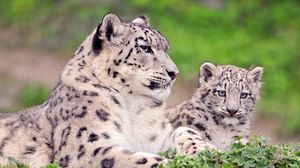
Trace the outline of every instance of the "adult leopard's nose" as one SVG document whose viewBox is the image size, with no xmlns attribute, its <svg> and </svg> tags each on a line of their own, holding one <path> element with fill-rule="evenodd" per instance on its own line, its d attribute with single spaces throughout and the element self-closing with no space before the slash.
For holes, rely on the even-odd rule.
<svg viewBox="0 0 300 168">
<path fill-rule="evenodd" d="M 177 74 L 178 76 L 179 71 L 168 71 L 167 69 L 167 73 L 168 75 L 171 79 L 172 80 L 176 79 Z"/>
</svg>

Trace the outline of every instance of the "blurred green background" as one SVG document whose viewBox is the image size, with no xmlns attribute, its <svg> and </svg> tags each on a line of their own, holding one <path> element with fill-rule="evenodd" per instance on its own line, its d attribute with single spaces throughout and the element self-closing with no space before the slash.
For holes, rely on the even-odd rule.
<svg viewBox="0 0 300 168">
<path fill-rule="evenodd" d="M 15 50 L 19 46 L 60 53 L 68 57 L 83 40 L 97 25 L 105 13 L 110 12 L 118 13 L 125 20 L 130 20 L 144 13 L 150 19 L 150 23 L 167 37 L 171 44 L 170 54 L 181 71 L 180 80 L 190 81 L 196 78 L 200 64 L 204 61 L 211 61 L 218 64 L 233 64 L 247 68 L 253 65 L 263 66 L 265 69 L 262 99 L 258 106 L 259 113 L 266 117 L 278 118 L 281 124 L 280 131 L 284 135 L 289 134 L 300 135 L 300 21 L 300 2 L 296 0 L 193 0 L 70 0 L 66 1 L 60 0 L 0 0 L 0 27 L 2 31 L 14 34 L 1 42 L 2 48 L 8 46 L 10 50 Z M 27 107 L 40 102 L 46 98 L 51 88 L 34 84 L 27 83 L 20 90 L 14 104 L 19 108 Z M 11 110 L 16 107 L 0 107 L 0 109 Z"/>
</svg>

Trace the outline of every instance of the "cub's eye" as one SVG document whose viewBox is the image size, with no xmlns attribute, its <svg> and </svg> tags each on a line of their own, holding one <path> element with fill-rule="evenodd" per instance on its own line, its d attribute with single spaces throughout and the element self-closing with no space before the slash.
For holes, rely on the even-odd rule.
<svg viewBox="0 0 300 168">
<path fill-rule="evenodd" d="M 221 97 L 225 97 L 226 96 L 226 92 L 224 91 L 218 90 L 220 91 L 217 91 L 219 96 Z"/>
<path fill-rule="evenodd" d="M 153 53 L 153 52 L 150 46 L 144 45 L 140 45 L 140 47 L 144 52 L 149 53 Z"/>
<path fill-rule="evenodd" d="M 240 94 L 240 98 L 243 99 L 247 98 L 248 97 L 248 93 L 243 92 Z"/>
</svg>

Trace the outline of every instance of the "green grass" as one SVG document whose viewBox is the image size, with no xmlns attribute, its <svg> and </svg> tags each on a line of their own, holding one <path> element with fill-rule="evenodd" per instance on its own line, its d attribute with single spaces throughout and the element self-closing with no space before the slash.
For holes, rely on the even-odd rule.
<svg viewBox="0 0 300 168">
<path fill-rule="evenodd" d="M 242 144 L 238 141 L 232 144 L 231 148 L 227 150 L 221 152 L 209 150 L 206 150 L 200 153 L 195 157 L 191 158 L 186 156 L 176 154 L 176 152 L 172 151 L 166 152 L 161 155 L 172 159 L 172 161 L 168 163 L 167 167 L 170 168 L 214 168 L 261 168 L 271 167 L 282 168 L 300 168 L 300 144 L 296 145 L 267 145 L 264 138 L 255 138 L 250 141 L 247 145 Z"/>
<path fill-rule="evenodd" d="M 26 44 L 31 46 L 57 50 L 63 50 L 71 54 L 80 43 L 96 26 L 100 21 L 103 15 L 108 12 L 116 12 L 125 20 L 131 19 L 141 14 L 147 15 L 150 19 L 151 25 L 159 30 L 167 37 L 171 44 L 170 54 L 181 71 L 180 77 L 191 78 L 197 76 L 200 63 L 204 61 L 211 61 L 218 64 L 233 64 L 244 67 L 255 65 L 263 66 L 265 70 L 263 77 L 264 85 L 262 97 L 262 101 L 259 105 L 259 111 L 267 115 L 282 118 L 282 131 L 288 133 L 299 133 L 300 127 L 300 70 L 299 66 L 300 62 L 299 50 L 300 42 L 300 2 L 296 0 L 262 0 L 250 1 L 228 0 L 223 8 L 217 9 L 209 8 L 193 0 L 161 0 L 157 1 L 149 0 L 130 0 L 106 2 L 68 0 L 70 1 L 36 0 L 12 0 L 8 1 L 0 1 L 0 28 L 12 28 L 19 31 L 15 36 L 22 45 Z"/>
<path fill-rule="evenodd" d="M 31 167 L 25 164 L 20 162 L 13 158 L 9 158 L 10 162 L 10 164 L 6 165 L 0 165 L 0 168 L 29 168 Z M 43 167 L 40 168 L 56 168 L 60 167 L 58 165 L 58 163 L 52 163 L 47 165 Z"/>
<path fill-rule="evenodd" d="M 241 143 L 237 139 L 232 145 L 230 149 L 225 150 L 221 152 L 212 150 L 205 150 L 201 152 L 195 157 L 190 157 L 182 155 L 176 154 L 175 150 L 161 153 L 161 157 L 162 156 L 171 160 L 166 167 L 169 168 L 268 168 L 274 167 L 279 168 L 300 168 L 300 144 L 296 145 L 267 145 L 265 139 L 260 137 L 257 137 L 252 139 L 249 143 L 245 145 Z M 11 159 L 11 164 L 7 166 L 0 166 L 0 168 L 28 168 L 30 167 L 13 159 Z M 58 163 L 54 163 L 46 166 L 45 168 L 54 168 L 58 167 Z"/>
</svg>

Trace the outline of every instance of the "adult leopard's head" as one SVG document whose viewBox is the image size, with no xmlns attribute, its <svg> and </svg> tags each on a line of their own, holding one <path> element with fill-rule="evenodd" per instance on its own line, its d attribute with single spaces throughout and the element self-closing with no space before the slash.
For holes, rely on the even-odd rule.
<svg viewBox="0 0 300 168">
<path fill-rule="evenodd" d="M 143 16 L 137 18 L 130 22 L 123 22 L 119 17 L 114 14 L 108 14 L 103 17 L 101 22 L 98 26 L 86 39 L 77 50 L 73 57 L 65 67 L 61 77 L 63 83 L 66 83 L 82 90 L 95 90 L 99 88 L 103 88 L 117 90 L 122 94 L 138 95 L 162 101 L 169 95 L 171 87 L 176 78 L 178 71 L 177 67 L 170 58 L 168 54 L 169 45 L 166 39 L 157 31 L 149 27 L 147 19 Z"/>
<path fill-rule="evenodd" d="M 92 50 L 95 56 L 93 62 L 94 72 L 100 80 L 105 80 L 110 81 L 111 84 L 117 88 L 127 90 L 129 94 L 148 96 L 161 100 L 165 99 L 169 95 L 171 87 L 176 77 L 178 70 L 176 66 L 170 58 L 168 54 L 169 45 L 166 39 L 157 31 L 149 27 L 149 24 L 147 20 L 143 15 L 130 22 L 123 22 L 119 17 L 114 14 L 108 14 L 103 17 L 102 21 L 94 32 L 92 43 Z"/>
<path fill-rule="evenodd" d="M 256 102 L 259 98 L 260 94 L 261 83 L 261 79 L 263 72 L 263 68 L 259 67 L 255 67 L 248 70 L 230 65 L 220 66 L 215 66 L 214 64 L 206 62 L 200 66 L 200 76 L 199 80 L 200 86 L 199 93 L 200 91 L 200 101 L 204 103 L 208 110 L 213 113 L 226 117 L 237 117 L 245 115 L 252 111 Z"/>
</svg>

